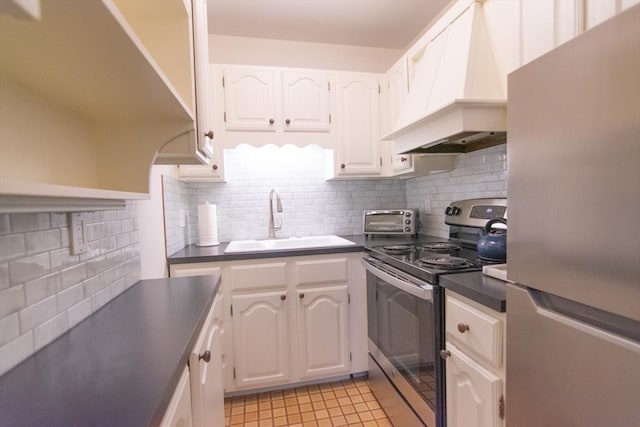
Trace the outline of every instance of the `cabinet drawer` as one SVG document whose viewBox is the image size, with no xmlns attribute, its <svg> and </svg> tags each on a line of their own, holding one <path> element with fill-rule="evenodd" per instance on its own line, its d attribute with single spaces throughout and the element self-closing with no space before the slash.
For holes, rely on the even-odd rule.
<svg viewBox="0 0 640 427">
<path fill-rule="evenodd" d="M 349 281 L 349 260 L 345 256 L 340 258 L 309 260 L 296 261 L 294 264 L 295 280 L 296 285 L 332 283 L 344 283 Z"/>
<path fill-rule="evenodd" d="M 257 288 L 285 288 L 287 283 L 286 278 L 286 262 L 279 262 L 277 263 L 254 264 L 248 265 L 238 265 L 230 266 L 228 272 L 232 289 L 235 290 Z"/>
<path fill-rule="evenodd" d="M 461 349 L 466 350 L 478 356 L 497 368 L 502 367 L 503 357 L 503 344 L 504 324 L 503 320 L 479 309 L 459 299 L 447 295 L 445 308 L 446 318 L 445 322 L 447 339 L 459 345 Z"/>
</svg>

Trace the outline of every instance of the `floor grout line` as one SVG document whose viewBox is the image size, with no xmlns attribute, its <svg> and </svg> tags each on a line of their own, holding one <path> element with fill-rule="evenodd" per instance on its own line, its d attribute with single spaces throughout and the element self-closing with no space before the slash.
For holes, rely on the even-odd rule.
<svg viewBox="0 0 640 427">
<path fill-rule="evenodd" d="M 392 427 L 391 423 L 370 389 L 366 377 L 346 380 L 249 395 L 229 398 L 225 399 L 225 427 L 340 427 L 344 426 L 377 427 Z"/>
</svg>

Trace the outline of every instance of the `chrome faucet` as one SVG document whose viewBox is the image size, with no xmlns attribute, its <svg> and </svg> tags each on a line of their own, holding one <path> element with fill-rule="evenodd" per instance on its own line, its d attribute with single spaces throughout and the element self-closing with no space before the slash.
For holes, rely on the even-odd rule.
<svg viewBox="0 0 640 427">
<path fill-rule="evenodd" d="M 276 231 L 281 230 L 282 226 L 282 221 L 281 219 L 279 225 L 275 225 L 274 220 L 273 199 L 274 193 L 276 197 L 277 212 L 283 212 L 280 196 L 276 190 L 272 189 L 270 192 L 269 196 L 270 214 L 269 221 L 268 238 L 272 239 L 276 238 Z"/>
</svg>

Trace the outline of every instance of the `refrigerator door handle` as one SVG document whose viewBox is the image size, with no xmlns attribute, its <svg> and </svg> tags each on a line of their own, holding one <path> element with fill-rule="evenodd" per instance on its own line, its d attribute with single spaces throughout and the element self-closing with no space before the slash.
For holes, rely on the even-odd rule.
<svg viewBox="0 0 640 427">
<path fill-rule="evenodd" d="M 589 334 L 595 337 L 623 347 L 640 354 L 640 322 L 591 307 L 560 297 L 534 289 L 528 287 L 527 291 L 538 314 L 552 320 Z"/>
</svg>

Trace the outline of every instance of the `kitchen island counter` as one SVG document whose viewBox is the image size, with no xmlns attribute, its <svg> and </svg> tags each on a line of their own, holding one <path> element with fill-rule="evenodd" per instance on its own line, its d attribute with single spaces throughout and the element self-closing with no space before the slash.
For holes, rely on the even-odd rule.
<svg viewBox="0 0 640 427">
<path fill-rule="evenodd" d="M 460 273 L 443 275 L 440 280 L 440 285 L 446 289 L 450 290 L 468 298 L 485 306 L 499 312 L 506 312 L 506 282 L 485 275 L 481 272 L 470 272 L 466 273 Z"/>
<path fill-rule="evenodd" d="M 158 425 L 162 419 L 219 287 L 221 278 L 217 275 L 195 277 L 145 280 L 140 281 L 53 342 L 0 378 L 0 426 L 137 426 Z"/>
</svg>

